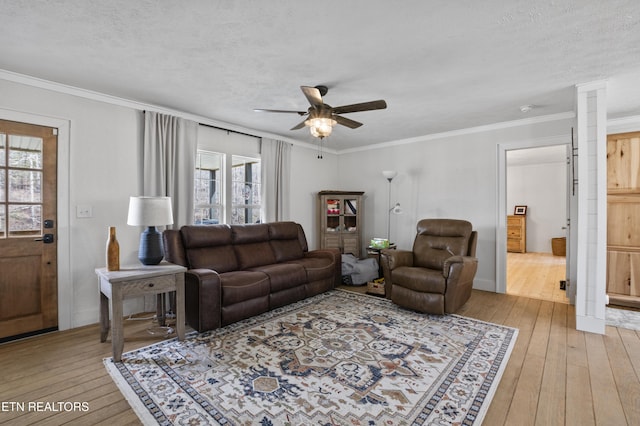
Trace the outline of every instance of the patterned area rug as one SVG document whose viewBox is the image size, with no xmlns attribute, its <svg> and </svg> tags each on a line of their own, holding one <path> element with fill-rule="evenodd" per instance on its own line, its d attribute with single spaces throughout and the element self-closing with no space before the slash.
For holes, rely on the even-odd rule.
<svg viewBox="0 0 640 426">
<path fill-rule="evenodd" d="M 454 315 L 438 316 L 425 315 L 398 308 L 387 299 L 335 290 L 211 332 L 190 335 L 185 341 L 168 340 L 123 355 L 122 362 L 114 363 L 111 358 L 105 359 L 106 368 L 144 424 L 237 425 L 369 425 L 480 424 L 495 392 L 517 336 L 518 330 Z"/>
</svg>

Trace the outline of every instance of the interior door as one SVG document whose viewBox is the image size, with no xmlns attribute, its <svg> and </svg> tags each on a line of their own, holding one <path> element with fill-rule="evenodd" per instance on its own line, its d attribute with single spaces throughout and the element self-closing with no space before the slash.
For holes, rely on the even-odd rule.
<svg viewBox="0 0 640 426">
<path fill-rule="evenodd" d="M 56 212 L 57 174 L 57 129 L 23 123 L 0 120 L 0 342 L 14 338 L 57 329 L 58 321 L 57 278 L 57 217 Z"/>
</svg>

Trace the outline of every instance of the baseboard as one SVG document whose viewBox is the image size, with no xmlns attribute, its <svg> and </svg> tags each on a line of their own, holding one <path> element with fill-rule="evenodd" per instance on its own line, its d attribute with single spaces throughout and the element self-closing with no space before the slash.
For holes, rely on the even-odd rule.
<svg viewBox="0 0 640 426">
<path fill-rule="evenodd" d="M 580 331 L 584 331 L 599 334 L 605 334 L 605 319 L 576 315 L 576 329 Z"/>
</svg>

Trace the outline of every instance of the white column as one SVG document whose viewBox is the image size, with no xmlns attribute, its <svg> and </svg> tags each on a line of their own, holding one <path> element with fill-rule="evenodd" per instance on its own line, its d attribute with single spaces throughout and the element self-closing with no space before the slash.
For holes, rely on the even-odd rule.
<svg viewBox="0 0 640 426">
<path fill-rule="evenodd" d="M 578 188 L 578 206 L 577 280 L 576 297 L 576 323 L 577 329 L 601 334 L 605 332 L 606 282 L 607 210 L 606 131 L 606 81 L 576 85 L 576 96 L 578 165 L 577 170 Z"/>
</svg>

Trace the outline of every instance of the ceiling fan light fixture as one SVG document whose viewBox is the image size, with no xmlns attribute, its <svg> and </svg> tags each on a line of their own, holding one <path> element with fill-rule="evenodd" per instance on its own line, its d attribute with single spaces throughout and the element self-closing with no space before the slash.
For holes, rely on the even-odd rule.
<svg viewBox="0 0 640 426">
<path fill-rule="evenodd" d="M 310 132 L 313 136 L 321 139 L 328 136 L 332 133 L 332 128 L 337 124 L 336 120 L 332 118 L 322 117 L 314 117 L 316 118 L 311 118 L 305 121 L 305 125 L 310 128 Z"/>
</svg>

